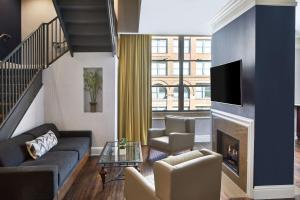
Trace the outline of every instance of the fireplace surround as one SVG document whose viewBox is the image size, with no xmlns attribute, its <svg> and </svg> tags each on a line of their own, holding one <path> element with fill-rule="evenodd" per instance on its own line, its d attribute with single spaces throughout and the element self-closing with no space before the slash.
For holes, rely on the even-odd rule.
<svg viewBox="0 0 300 200">
<path fill-rule="evenodd" d="M 227 176 L 250 197 L 252 196 L 253 188 L 253 168 L 254 136 L 254 120 L 242 117 L 216 110 L 212 110 L 212 149 L 217 152 L 223 155 L 223 164 L 222 169 L 224 174 Z"/>
<path fill-rule="evenodd" d="M 235 173 L 239 176 L 239 150 L 240 146 L 239 148 L 240 141 L 235 138 L 219 130 L 217 130 L 217 152 L 223 155 L 223 163 Z"/>
</svg>

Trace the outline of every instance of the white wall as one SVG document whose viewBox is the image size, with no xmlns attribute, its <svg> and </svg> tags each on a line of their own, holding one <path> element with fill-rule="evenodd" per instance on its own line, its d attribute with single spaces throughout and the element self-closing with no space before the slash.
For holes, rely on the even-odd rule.
<svg viewBox="0 0 300 200">
<path fill-rule="evenodd" d="M 116 71 L 117 59 L 112 56 L 112 53 L 75 53 L 73 59 L 68 52 L 42 73 L 45 90 L 45 121 L 55 123 L 60 130 L 92 130 L 93 134 L 93 147 L 103 147 L 106 141 L 113 141 L 116 131 L 116 81 Z M 103 68 L 103 113 L 84 113 L 83 67 L 85 67 L 99 67 Z"/>
<path fill-rule="evenodd" d="M 40 90 L 32 103 L 23 117 L 21 121 L 16 129 L 13 134 L 12 137 L 14 137 L 23 133 L 26 131 L 38 126 L 44 123 L 44 88 L 43 86 Z"/>
<path fill-rule="evenodd" d="M 29 34 L 36 30 L 42 23 L 46 23 L 50 21 L 57 16 L 52 0 L 22 0 L 21 3 L 21 24 L 22 40 L 26 38 Z"/>
</svg>

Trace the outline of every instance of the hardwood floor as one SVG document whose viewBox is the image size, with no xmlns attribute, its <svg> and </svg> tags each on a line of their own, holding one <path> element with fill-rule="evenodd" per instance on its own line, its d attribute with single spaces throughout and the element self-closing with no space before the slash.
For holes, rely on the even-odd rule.
<svg viewBox="0 0 300 200">
<path fill-rule="evenodd" d="M 96 165 L 98 157 L 91 157 L 83 168 L 64 199 L 65 200 L 123 200 L 124 181 L 114 181 L 106 184 L 104 190 L 102 190 L 102 184 L 100 174 L 99 176 L 97 165 Z M 153 162 L 166 156 L 166 155 L 152 151 L 150 161 L 144 162 L 141 168 L 141 173 L 145 176 L 153 174 L 152 167 Z M 298 187 L 300 187 L 300 142 L 296 143 L 295 156 L 295 182 Z M 228 198 L 228 195 L 221 191 L 221 200 L 251 200 L 247 198 L 236 198 L 232 199 Z M 143 152 L 144 158 L 146 158 L 147 152 L 147 148 L 143 146 Z M 114 169 L 114 170 L 108 173 L 115 174 L 118 172 L 118 169 Z M 208 147 L 208 143 L 207 145 L 198 146 L 198 148 L 204 147 Z M 296 200 L 300 200 L 300 196 L 293 199 Z"/>
</svg>

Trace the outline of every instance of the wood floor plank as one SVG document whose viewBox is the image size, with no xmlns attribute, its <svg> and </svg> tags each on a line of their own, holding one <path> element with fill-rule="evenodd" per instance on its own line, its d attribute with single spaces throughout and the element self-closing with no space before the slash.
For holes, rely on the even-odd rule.
<svg viewBox="0 0 300 200">
<path fill-rule="evenodd" d="M 75 181 L 66 195 L 64 200 L 123 200 L 124 181 L 116 181 L 106 184 L 104 190 L 102 190 L 102 185 L 101 178 L 98 172 L 97 165 L 97 161 L 98 157 L 91 157 L 83 168 Z M 152 165 L 155 160 L 160 159 L 166 156 L 162 154 L 156 155 L 151 153 L 151 157 L 150 162 L 146 161 L 143 164 L 141 168 L 141 172 L 144 176 L 153 175 Z M 300 187 L 300 142 L 295 144 L 295 182 L 298 187 Z M 221 192 L 221 200 L 251 200 L 247 198 L 239 198 L 229 199 L 227 194 Z M 145 159 L 148 151 L 146 147 L 143 147 L 143 153 Z M 118 172 L 118 168 L 111 171 L 112 174 L 116 174 Z M 293 199 L 295 200 L 300 200 L 300 196 Z"/>
</svg>

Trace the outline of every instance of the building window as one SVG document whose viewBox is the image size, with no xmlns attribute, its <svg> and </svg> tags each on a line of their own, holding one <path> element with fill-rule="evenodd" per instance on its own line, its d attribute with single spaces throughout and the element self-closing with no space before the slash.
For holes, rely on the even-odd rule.
<svg viewBox="0 0 300 200">
<path fill-rule="evenodd" d="M 159 86 L 161 85 L 156 85 L 156 87 L 153 87 L 152 90 L 152 98 L 155 99 L 166 99 L 167 97 L 167 92 L 166 88 Z"/>
<path fill-rule="evenodd" d="M 190 40 L 189 39 L 185 39 L 184 42 L 184 53 L 190 53 Z"/>
<path fill-rule="evenodd" d="M 196 43 L 196 53 L 211 53 L 211 41 L 209 40 L 197 40 Z"/>
<path fill-rule="evenodd" d="M 206 99 L 210 98 L 211 94 L 210 93 L 210 87 L 208 86 L 199 86 L 201 87 L 196 87 L 195 90 L 195 95 L 196 99 Z"/>
<path fill-rule="evenodd" d="M 152 111 L 197 111 L 209 109 L 211 105 L 210 96 L 210 63 L 211 57 L 210 53 L 196 53 L 196 51 L 206 52 L 210 52 L 210 39 L 206 36 L 171 36 L 152 36 L 153 51 L 152 58 Z M 169 52 L 167 47 L 171 47 Z M 166 52 L 164 53 L 156 53 L 158 52 Z"/>
<path fill-rule="evenodd" d="M 166 76 L 167 74 L 167 66 L 166 62 L 158 61 L 152 61 L 152 76 Z"/>
<path fill-rule="evenodd" d="M 209 62 L 196 62 L 196 75 L 205 76 L 209 76 L 210 74 L 211 63 Z"/>
<path fill-rule="evenodd" d="M 185 101 L 186 99 L 190 99 L 190 92 L 188 88 L 186 86 L 184 89 L 184 97 Z M 178 98 L 179 94 L 178 96 L 178 87 L 175 87 L 173 91 L 173 96 L 177 98 Z"/>
<path fill-rule="evenodd" d="M 183 75 L 188 75 L 186 76 L 190 75 L 190 63 L 188 62 L 184 62 L 183 65 Z M 173 75 L 174 75 L 178 76 L 179 74 L 179 62 L 174 62 L 173 65 Z"/>
<path fill-rule="evenodd" d="M 173 39 L 173 53 L 178 53 L 178 39 Z"/>
<path fill-rule="evenodd" d="M 152 42 L 152 53 L 157 53 L 162 54 L 167 53 L 167 39 L 153 39 Z"/>
</svg>

